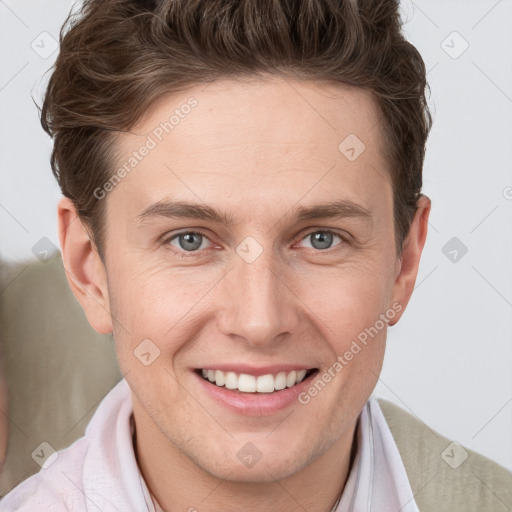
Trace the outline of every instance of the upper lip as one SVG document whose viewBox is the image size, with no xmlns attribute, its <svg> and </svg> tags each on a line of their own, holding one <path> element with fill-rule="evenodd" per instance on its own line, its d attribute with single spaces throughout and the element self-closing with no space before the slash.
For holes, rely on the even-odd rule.
<svg viewBox="0 0 512 512">
<path fill-rule="evenodd" d="M 200 370 L 204 369 L 207 370 L 219 370 L 225 372 L 233 372 L 239 374 L 247 374 L 255 376 L 258 376 L 270 374 L 277 374 L 281 372 L 287 372 L 313 369 L 315 367 L 299 364 L 279 364 L 264 366 L 255 366 L 244 364 L 208 364 L 206 365 L 195 369 Z"/>
</svg>

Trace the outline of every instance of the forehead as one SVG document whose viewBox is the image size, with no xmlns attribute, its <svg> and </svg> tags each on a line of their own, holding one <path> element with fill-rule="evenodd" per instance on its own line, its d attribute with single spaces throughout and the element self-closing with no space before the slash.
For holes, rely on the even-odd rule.
<svg viewBox="0 0 512 512">
<path fill-rule="evenodd" d="M 379 124 L 378 109 L 371 92 L 359 88 L 319 81 L 299 81 L 277 77 L 256 79 L 250 78 L 226 79 L 191 87 L 184 91 L 164 95 L 152 104 L 131 131 L 135 133 L 152 133 L 157 138 L 172 134 L 176 142 L 186 143 L 190 136 L 201 133 L 202 139 L 192 141 L 203 146 L 224 143 L 228 146 L 236 141 L 270 143 L 312 143 L 332 146 L 350 134 L 356 135 L 369 144 L 376 142 L 380 134 L 379 130 L 373 130 Z"/>
<path fill-rule="evenodd" d="M 377 106 L 369 92 L 356 88 L 319 82 L 300 82 L 287 79 L 272 78 L 263 80 L 225 80 L 194 86 L 180 92 L 163 96 L 152 105 L 129 133 L 120 134 L 118 138 L 118 168 L 128 162 L 131 156 L 150 141 L 151 149 L 144 151 L 145 156 L 139 159 L 112 195 L 119 195 L 122 188 L 128 192 L 127 206 L 137 206 L 140 211 L 151 202 L 173 195 L 179 200 L 226 200 L 244 196 L 244 200 L 259 199 L 263 196 L 274 202 L 288 195 L 298 201 L 300 197 L 325 195 L 327 199 L 337 199 L 342 190 L 346 199 L 361 203 L 365 207 L 371 205 L 376 187 L 390 186 L 382 146 Z"/>
</svg>

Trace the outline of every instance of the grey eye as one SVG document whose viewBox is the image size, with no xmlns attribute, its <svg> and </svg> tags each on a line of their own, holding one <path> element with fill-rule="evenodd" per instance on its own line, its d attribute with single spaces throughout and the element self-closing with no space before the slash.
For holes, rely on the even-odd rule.
<svg viewBox="0 0 512 512">
<path fill-rule="evenodd" d="M 328 249 L 332 246 L 334 238 L 335 237 L 342 240 L 340 236 L 332 232 L 328 231 L 316 231 L 307 235 L 303 240 L 311 240 L 311 244 L 312 248 L 319 250 L 323 250 Z"/>
<path fill-rule="evenodd" d="M 185 233 L 181 233 L 174 236 L 171 241 L 171 245 L 174 240 L 178 240 L 178 248 L 189 252 L 197 250 L 201 248 L 202 242 L 205 237 L 201 233 L 187 232 Z"/>
</svg>

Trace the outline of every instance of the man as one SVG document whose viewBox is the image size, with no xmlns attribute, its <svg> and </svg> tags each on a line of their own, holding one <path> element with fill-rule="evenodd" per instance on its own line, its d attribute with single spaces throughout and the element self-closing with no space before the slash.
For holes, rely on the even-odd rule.
<svg viewBox="0 0 512 512">
<path fill-rule="evenodd" d="M 61 251 L 70 286 L 96 332 L 113 334 L 123 379 L 102 401 L 83 438 L 61 453 L 54 463 L 15 488 L 1 503 L 5 510 L 310 511 L 419 511 L 402 457 L 381 407 L 372 395 L 382 364 L 388 327 L 399 321 L 411 296 L 427 231 L 430 200 L 421 193 L 421 172 L 430 119 L 425 99 L 425 69 L 419 53 L 401 36 L 397 1 L 181 1 L 87 0 L 64 37 L 42 110 L 42 125 L 56 139 L 51 163 L 64 195 L 58 208 Z M 443 499 L 451 508 L 459 502 L 464 510 L 489 510 L 490 497 L 459 501 L 471 485 L 463 479 L 454 488 L 448 480 Z M 505 469 L 495 469 L 496 480 L 486 482 L 505 504 L 510 497 Z M 404 445 L 416 456 L 423 454 L 412 433 Z"/>
</svg>

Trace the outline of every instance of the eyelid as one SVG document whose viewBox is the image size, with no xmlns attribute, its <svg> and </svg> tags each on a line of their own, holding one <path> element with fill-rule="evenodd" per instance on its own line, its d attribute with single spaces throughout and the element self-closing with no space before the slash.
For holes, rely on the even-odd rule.
<svg viewBox="0 0 512 512">
<path fill-rule="evenodd" d="M 336 246 L 323 250 L 315 250 L 315 252 L 321 253 L 325 253 L 335 249 L 339 246 L 349 242 L 348 235 L 344 235 L 337 231 L 332 229 L 326 228 L 316 227 L 318 228 L 313 228 L 309 229 L 306 233 L 300 236 L 299 242 L 302 241 L 309 236 L 314 233 L 319 233 L 317 232 L 333 234 L 341 239 L 342 243 L 336 245 Z"/>
<path fill-rule="evenodd" d="M 207 239 L 211 243 L 213 243 L 210 238 L 205 232 L 200 229 L 192 229 L 188 228 L 171 234 L 167 234 L 162 237 L 162 244 L 169 247 L 172 247 L 172 251 L 181 255 L 190 256 L 196 255 L 202 253 L 205 249 L 198 250 L 194 251 L 189 251 L 181 250 L 170 245 L 170 242 L 176 238 L 180 235 L 189 234 L 198 234 L 202 236 Z"/>
<path fill-rule="evenodd" d="M 313 249 L 314 251 L 319 253 L 328 252 L 331 250 L 335 250 L 335 248 L 346 243 L 349 243 L 349 239 L 348 235 L 344 235 L 337 231 L 327 228 L 315 227 L 317 228 L 309 228 L 305 233 L 300 235 L 298 241 L 293 244 L 294 246 L 312 234 L 320 232 L 332 234 L 339 237 L 342 242 L 333 247 L 323 250 L 317 250 Z M 174 232 L 168 236 L 164 235 L 162 243 L 164 245 L 170 246 L 170 242 L 180 235 L 187 234 L 198 234 L 202 236 L 212 243 L 209 236 L 205 232 L 200 229 L 186 229 L 176 232 Z M 186 256 L 191 256 L 199 254 L 206 249 L 204 249 L 193 251 L 185 251 L 173 247 L 173 251 Z"/>
</svg>

